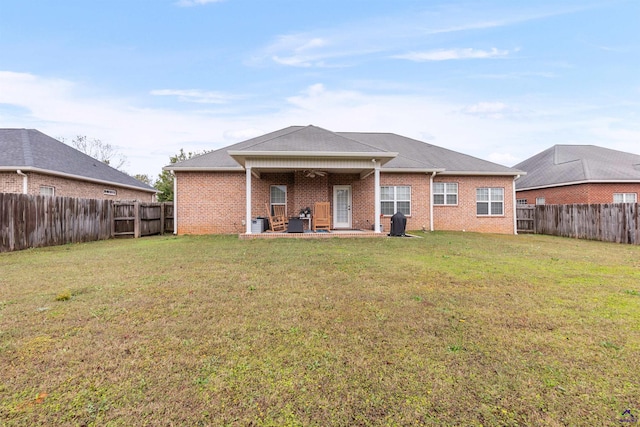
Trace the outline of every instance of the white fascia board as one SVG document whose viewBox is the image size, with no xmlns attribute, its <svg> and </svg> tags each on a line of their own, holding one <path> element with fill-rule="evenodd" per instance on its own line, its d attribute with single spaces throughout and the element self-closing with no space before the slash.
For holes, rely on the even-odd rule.
<svg viewBox="0 0 640 427">
<path fill-rule="evenodd" d="M 161 168 L 166 171 L 185 172 L 207 172 L 211 171 L 216 172 L 243 172 L 245 169 L 239 166 L 235 167 L 180 167 L 172 165 Z"/>
<path fill-rule="evenodd" d="M 445 171 L 445 169 L 439 168 L 381 168 L 380 172 L 383 173 L 421 173 L 430 174 L 434 172 L 439 173 Z"/>
<path fill-rule="evenodd" d="M 398 152 L 338 152 L 316 151 L 245 151 L 231 150 L 226 153 L 243 166 L 247 158 L 334 158 L 357 159 L 378 159 L 383 164 L 398 156 Z"/>
<path fill-rule="evenodd" d="M 575 185 L 586 184 L 629 184 L 627 183 L 636 184 L 640 184 L 640 180 L 584 180 L 582 181 L 576 181 L 560 183 L 542 185 L 530 187 L 520 188 L 516 188 L 517 191 L 525 191 L 559 187 Z"/>
<path fill-rule="evenodd" d="M 523 171 L 503 172 L 499 172 L 477 171 L 449 171 L 447 170 L 438 174 L 440 175 L 448 175 L 471 176 L 521 176 L 527 174 Z"/>
<path fill-rule="evenodd" d="M 149 189 L 141 187 L 104 180 L 98 179 L 77 175 L 43 169 L 32 167 L 6 167 L 0 167 L 0 171 L 9 172 L 9 171 L 13 172 L 20 170 L 23 172 L 31 172 L 38 173 L 83 181 L 131 189 L 157 194 L 159 191 L 155 189 Z"/>
</svg>

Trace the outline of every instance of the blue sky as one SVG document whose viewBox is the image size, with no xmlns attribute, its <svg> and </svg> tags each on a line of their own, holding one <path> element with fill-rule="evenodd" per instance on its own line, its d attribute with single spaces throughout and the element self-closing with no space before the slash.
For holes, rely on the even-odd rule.
<svg viewBox="0 0 640 427">
<path fill-rule="evenodd" d="M 510 166 L 555 144 L 592 144 L 640 154 L 640 3 L 636 0 L 553 1 L 281 0 L 0 0 L 0 128 L 35 128 L 51 136 L 69 140 L 80 134 L 111 144 L 128 158 L 127 172 L 155 175 L 181 147 L 188 151 L 215 149 L 287 126 L 312 124 L 335 131 L 392 132 Z"/>
</svg>

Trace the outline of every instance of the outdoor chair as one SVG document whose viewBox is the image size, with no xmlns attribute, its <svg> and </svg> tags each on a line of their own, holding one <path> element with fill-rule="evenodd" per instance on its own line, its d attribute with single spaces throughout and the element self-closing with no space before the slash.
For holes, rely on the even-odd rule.
<svg viewBox="0 0 640 427">
<path fill-rule="evenodd" d="M 315 202 L 312 220 L 313 224 L 313 230 L 315 233 L 318 229 L 329 231 L 331 227 L 330 202 Z"/>
<path fill-rule="evenodd" d="M 273 206 L 274 210 L 273 215 L 270 207 L 268 203 L 265 204 L 270 227 L 270 231 L 275 232 L 282 232 L 286 231 L 286 216 L 284 212 L 284 206 Z"/>
</svg>

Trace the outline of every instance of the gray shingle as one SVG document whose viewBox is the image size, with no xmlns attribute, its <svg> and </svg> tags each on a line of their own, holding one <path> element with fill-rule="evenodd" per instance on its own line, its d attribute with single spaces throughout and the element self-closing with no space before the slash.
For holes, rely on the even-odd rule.
<svg viewBox="0 0 640 427">
<path fill-rule="evenodd" d="M 0 129 L 0 168 L 34 168 L 47 171 L 108 182 L 117 185 L 123 185 L 151 192 L 156 190 L 146 184 L 83 153 L 65 144 L 34 129 Z"/>
<path fill-rule="evenodd" d="M 640 155 L 614 150 L 592 145 L 556 145 L 531 157 L 515 166 L 515 168 L 526 171 L 527 175 L 520 178 L 516 183 L 516 188 L 520 190 L 524 189 L 560 185 L 581 182 L 591 182 L 640 181 Z"/>
<path fill-rule="evenodd" d="M 359 152 L 364 153 L 397 152 L 398 156 L 384 165 L 382 169 L 415 169 L 430 170 L 445 169 L 449 171 L 467 172 L 518 174 L 516 170 L 500 165 L 399 135 L 387 133 L 333 132 L 311 125 L 309 126 L 293 126 L 245 141 L 165 167 L 178 170 L 182 168 L 233 168 L 242 169 L 235 160 L 228 155 L 228 151 L 297 152 Z"/>
</svg>

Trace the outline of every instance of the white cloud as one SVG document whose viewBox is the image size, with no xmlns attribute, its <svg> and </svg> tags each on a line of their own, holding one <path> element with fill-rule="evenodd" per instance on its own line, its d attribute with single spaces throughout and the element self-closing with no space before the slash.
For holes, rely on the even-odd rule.
<svg viewBox="0 0 640 427">
<path fill-rule="evenodd" d="M 118 148 L 129 160 L 129 172 L 156 176 L 171 156 L 183 148 L 188 152 L 214 149 L 292 125 L 315 125 L 337 131 L 393 132 L 478 157 L 493 160 L 503 164 L 523 159 L 554 144 L 575 140 L 580 143 L 592 143 L 637 153 L 637 142 L 640 138 L 640 127 L 633 118 L 621 118 L 612 112 L 606 120 L 595 120 L 602 112 L 560 103 L 556 99 L 536 100 L 536 105 L 527 105 L 527 120 L 509 113 L 518 110 L 511 101 L 485 102 L 465 105 L 446 99 L 414 93 L 375 94 L 371 88 L 366 91 L 331 89 L 321 83 L 313 84 L 282 100 L 271 100 L 269 112 L 250 112 L 237 108 L 239 112 L 222 114 L 184 109 L 180 102 L 163 109 L 145 107 L 149 99 L 86 96 L 97 90 L 71 81 L 13 72 L 0 72 L 0 127 L 22 127 L 35 128 L 51 136 L 71 139 L 78 134 L 95 137 Z M 503 114 L 503 120 L 494 120 L 489 116 Z"/>
<path fill-rule="evenodd" d="M 479 59 L 502 58 L 507 56 L 511 53 L 507 50 L 502 50 L 495 48 L 488 50 L 484 50 L 468 48 L 462 48 L 460 49 L 440 49 L 422 52 L 412 52 L 404 54 L 391 56 L 394 58 L 403 59 L 418 62 L 455 60 L 472 59 Z"/>
<path fill-rule="evenodd" d="M 194 6 L 205 5 L 211 3 L 215 3 L 225 1 L 223 0 L 180 0 L 175 3 L 177 6 L 184 7 L 189 7 Z"/>
<path fill-rule="evenodd" d="M 205 91 L 194 89 L 187 90 L 175 89 L 161 89 L 150 91 L 150 94 L 156 96 L 175 96 L 181 101 L 186 102 L 210 104 L 224 104 L 232 100 L 241 98 L 239 96 L 227 94 L 221 92 L 211 91 Z"/>
<path fill-rule="evenodd" d="M 514 107 L 508 106 L 507 104 L 500 102 L 480 102 L 475 104 L 463 107 L 460 111 L 466 114 L 495 119 L 501 119 L 506 117 L 504 116 L 512 116 L 519 113 L 519 109 Z"/>
</svg>

